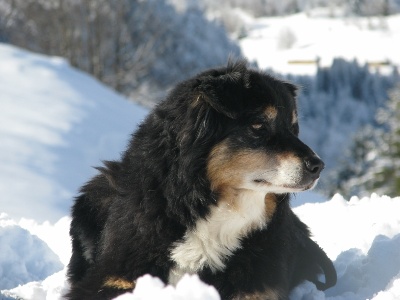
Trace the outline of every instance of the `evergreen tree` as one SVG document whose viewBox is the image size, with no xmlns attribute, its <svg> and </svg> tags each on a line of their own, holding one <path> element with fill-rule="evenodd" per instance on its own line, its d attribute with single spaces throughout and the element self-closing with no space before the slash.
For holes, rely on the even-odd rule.
<svg viewBox="0 0 400 300">
<path fill-rule="evenodd" d="M 369 194 L 371 178 L 373 175 L 371 171 L 374 169 L 377 155 L 377 147 L 382 133 L 380 129 L 376 129 L 370 125 L 367 125 L 357 132 L 353 137 L 349 147 L 346 151 L 343 158 L 339 159 L 338 166 L 328 177 L 330 183 L 327 187 L 328 195 L 332 197 L 335 193 L 339 193 L 349 198 L 354 195 L 361 196 L 366 196 Z"/>
<path fill-rule="evenodd" d="M 400 122 L 400 84 L 389 93 L 389 98 L 384 108 L 379 109 L 376 117 L 379 128 L 368 126 L 360 130 L 354 137 L 351 146 L 335 172 L 331 174 L 330 179 L 334 184 L 330 186 L 329 192 L 331 195 L 338 192 L 348 197 L 353 195 L 362 196 L 366 196 L 373 192 L 387 195 L 393 197 L 400 195 Z"/>
<path fill-rule="evenodd" d="M 382 136 L 379 147 L 380 156 L 376 160 L 372 180 L 368 186 L 371 189 L 390 196 L 400 196 L 400 122 L 400 85 L 399 85 L 389 93 L 389 98 L 386 109 L 381 110 L 378 114 L 378 122 L 381 122 L 387 130 Z"/>
</svg>

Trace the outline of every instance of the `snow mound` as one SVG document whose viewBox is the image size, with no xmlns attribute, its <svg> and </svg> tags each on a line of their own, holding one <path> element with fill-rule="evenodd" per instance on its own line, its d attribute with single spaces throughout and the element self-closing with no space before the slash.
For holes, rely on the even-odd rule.
<svg viewBox="0 0 400 300">
<path fill-rule="evenodd" d="M 340 280 L 333 290 L 325 292 L 327 296 L 337 296 L 347 294 L 347 299 L 355 299 L 365 299 L 372 298 L 378 292 L 385 289 L 394 277 L 400 273 L 400 233 L 393 238 L 389 238 L 379 234 L 374 240 L 371 247 L 366 255 L 357 249 L 350 249 L 340 254 L 336 260 L 335 264 Z"/>
<path fill-rule="evenodd" d="M 62 269 L 63 265 L 55 253 L 41 240 L 37 237 L 32 235 L 26 230 L 16 225 L 4 226 L 0 223 L 0 289 L 9 289 L 14 287 L 31 281 L 42 280 L 48 276 Z"/>
<path fill-rule="evenodd" d="M 72 248 L 69 232 L 71 217 L 64 217 L 53 224 L 47 221 L 42 223 L 39 223 L 33 220 L 29 219 L 22 218 L 17 224 L 23 228 L 27 230 L 32 234 L 37 236 L 47 244 L 52 251 L 58 255 L 61 262 L 66 266 L 70 260 Z"/>
<path fill-rule="evenodd" d="M 391 239 L 400 232 L 400 197 L 392 198 L 375 194 L 365 198 L 352 197 L 349 202 L 337 193 L 331 200 L 321 203 L 307 203 L 295 208 L 294 211 L 300 218 L 305 223 L 310 227 L 314 238 L 318 243 L 327 253 L 332 260 L 336 259 L 340 253 L 355 248 L 360 249 L 361 253 L 367 254 L 377 236 L 384 235 Z"/>
<path fill-rule="evenodd" d="M 152 299 L 175 300 L 220 300 L 220 297 L 215 288 L 204 283 L 199 279 L 197 275 L 186 275 L 177 283 L 176 288 L 170 285 L 166 285 L 158 278 L 146 275 L 138 279 L 135 290 L 131 293 L 126 293 L 114 299 L 120 300 L 143 300 Z M 0 294 L 8 297 L 12 299 L 39 300 L 51 300 L 62 299 L 63 295 L 67 292 L 68 286 L 66 279 L 66 268 L 64 270 L 54 274 L 41 282 L 32 282 L 7 291 L 2 291 Z"/>
<path fill-rule="evenodd" d="M 0 292 L 0 296 L 7 296 L 6 300 L 11 299 L 38 300 L 50 300 L 63 299 L 63 295 L 67 292 L 68 286 L 66 279 L 66 271 L 65 269 L 52 275 L 42 281 L 31 282 L 25 285 L 17 287 L 11 290 L 5 291 Z"/>
<path fill-rule="evenodd" d="M 377 236 L 373 242 L 371 247 L 366 255 L 359 249 L 350 249 L 340 254 L 334 263 L 338 274 L 338 282 L 336 286 L 324 292 L 316 290 L 315 286 L 308 282 L 302 284 L 293 290 L 291 297 L 292 300 L 303 299 L 313 299 L 318 300 L 322 299 L 347 300 L 382 299 L 398 299 L 400 293 L 400 233 L 393 238 L 389 238 L 382 235 Z"/>
<path fill-rule="evenodd" d="M 176 288 L 170 285 L 165 286 L 160 279 L 147 275 L 144 276 L 138 279 L 136 287 L 133 293 L 127 293 L 116 298 L 116 300 L 139 300 L 152 299 L 175 300 L 184 300 L 188 299 L 195 300 L 218 300 L 221 298 L 215 288 L 204 283 L 199 279 L 197 275 L 190 275 L 186 274 L 177 284 Z"/>
</svg>

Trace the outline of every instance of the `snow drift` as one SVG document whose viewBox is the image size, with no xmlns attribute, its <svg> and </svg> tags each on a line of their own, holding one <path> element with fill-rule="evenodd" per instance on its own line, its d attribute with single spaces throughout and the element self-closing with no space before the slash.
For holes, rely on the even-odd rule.
<svg viewBox="0 0 400 300">
<path fill-rule="evenodd" d="M 63 269 L 63 265 L 57 256 L 47 245 L 47 244 L 36 236 L 32 235 L 25 229 L 4 220 L 5 214 L 0 214 L 0 289 L 8 289 L 31 281 L 42 280 L 54 273 Z"/>
<path fill-rule="evenodd" d="M 100 159 L 115 159 L 124 148 L 128 136 L 147 111 L 129 102 L 91 77 L 70 67 L 67 62 L 60 58 L 50 58 L 14 48 L 0 43 L 1 66 L 0 71 L 0 196 L 0 207 L 12 217 L 32 218 L 39 221 L 55 221 L 67 214 L 73 197 L 77 193 L 78 187 L 94 173 L 92 167 L 101 164 Z"/>
</svg>

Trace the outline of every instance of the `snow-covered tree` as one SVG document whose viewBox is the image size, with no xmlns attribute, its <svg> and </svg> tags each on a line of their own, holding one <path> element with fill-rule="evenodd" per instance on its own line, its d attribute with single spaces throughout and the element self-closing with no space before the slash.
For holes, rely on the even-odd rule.
<svg viewBox="0 0 400 300">
<path fill-rule="evenodd" d="M 326 185 L 326 193 L 330 196 L 336 193 L 339 193 L 349 198 L 354 195 L 361 196 L 365 196 L 368 194 L 369 184 L 373 175 L 371 171 L 375 165 L 376 158 L 378 154 L 376 149 L 381 131 L 370 125 L 367 125 L 361 129 L 353 136 L 349 147 L 338 161 L 338 166 L 329 175 L 329 184 Z"/>
<path fill-rule="evenodd" d="M 374 190 L 376 190 L 382 194 L 385 194 L 391 196 L 400 196 L 400 122 L 400 85 L 390 92 L 388 102 L 386 108 L 380 111 L 377 116 L 378 121 L 387 129 L 383 134 L 377 146 L 379 151 L 378 154 L 373 171 L 373 177 L 369 186 Z"/>
<path fill-rule="evenodd" d="M 400 84 L 389 92 L 389 98 L 384 108 L 378 110 L 376 118 L 380 127 L 376 128 L 369 126 L 362 128 L 354 137 L 349 149 L 336 172 L 331 175 L 332 183 L 330 193 L 338 192 L 349 197 L 353 195 L 364 196 L 374 192 L 391 196 L 400 196 L 400 88 Z"/>
</svg>

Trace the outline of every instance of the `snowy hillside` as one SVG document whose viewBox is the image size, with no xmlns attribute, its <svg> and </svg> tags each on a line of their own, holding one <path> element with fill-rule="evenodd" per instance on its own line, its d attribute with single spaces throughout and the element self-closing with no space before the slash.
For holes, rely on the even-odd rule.
<svg viewBox="0 0 400 300">
<path fill-rule="evenodd" d="M 244 55 L 249 59 L 257 62 L 260 68 L 267 68 L 283 74 L 315 74 L 318 59 L 321 66 L 330 66 L 334 58 L 343 58 L 351 61 L 356 58 L 360 64 L 371 63 L 371 69 L 379 67 L 381 71 L 391 70 L 385 64 L 400 66 L 400 14 L 387 17 L 339 17 L 333 18 L 329 9 L 314 9 L 305 14 L 305 12 L 284 17 L 272 17 L 255 19 L 241 12 L 241 16 L 246 27 L 246 36 L 239 41 Z"/>
<path fill-rule="evenodd" d="M 76 193 L 80 185 L 94 173 L 93 166 L 99 165 L 102 159 L 114 159 L 124 149 L 128 135 L 145 114 L 146 110 L 127 101 L 89 76 L 70 67 L 63 59 L 39 56 L 0 43 L 0 155 L 0 207 L 2 211 L 15 218 L 25 217 L 41 221 L 48 220 L 54 222 L 68 213 L 72 198 Z"/>
<path fill-rule="evenodd" d="M 64 60 L 35 55 L 10 46 L 0 45 L 0 59 L 2 63 L 0 70 L 0 213 L 0 263 L 1 293 L 13 299 L 17 297 L 28 300 L 60 299 L 66 288 L 65 269 L 58 271 L 67 264 L 70 253 L 68 230 L 70 220 L 67 216 L 72 199 L 80 185 L 95 172 L 90 167 L 98 165 L 102 159 L 114 159 L 123 150 L 130 133 L 147 112 L 143 109 L 126 101 L 88 76 L 72 69 Z M 311 229 L 315 239 L 324 249 L 335 264 L 339 277 L 337 286 L 323 293 L 316 290 L 315 286 L 306 282 L 293 291 L 292 300 L 305 299 L 395 299 L 400 297 L 400 199 L 373 195 L 369 198 L 360 199 L 354 198 L 348 202 L 338 195 L 328 201 L 311 193 L 306 193 L 310 198 L 298 196 L 293 201 L 294 210 Z M 154 294 L 160 299 L 219 299 L 214 289 L 205 286 L 194 277 L 188 277 L 175 288 L 162 286 L 156 279 L 145 277 L 139 281 L 134 295 L 126 295 L 123 299 L 153 299 Z M 316 203 L 306 203 L 308 199 Z"/>
</svg>

